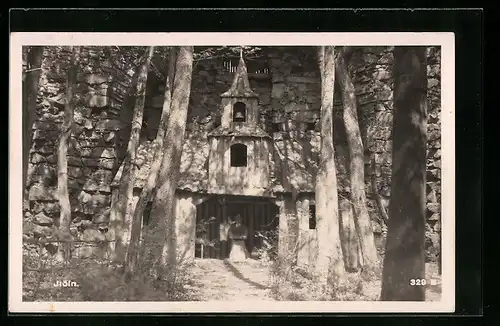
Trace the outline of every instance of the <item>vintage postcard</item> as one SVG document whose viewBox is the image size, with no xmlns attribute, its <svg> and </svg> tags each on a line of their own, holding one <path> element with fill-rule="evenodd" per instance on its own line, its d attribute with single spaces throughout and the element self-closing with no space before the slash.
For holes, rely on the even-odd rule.
<svg viewBox="0 0 500 326">
<path fill-rule="evenodd" d="M 344 312 L 454 312 L 455 302 L 455 246 L 454 33 L 14 33 L 10 34 L 9 312 L 125 312 L 129 313 L 226 312 Z"/>
</svg>

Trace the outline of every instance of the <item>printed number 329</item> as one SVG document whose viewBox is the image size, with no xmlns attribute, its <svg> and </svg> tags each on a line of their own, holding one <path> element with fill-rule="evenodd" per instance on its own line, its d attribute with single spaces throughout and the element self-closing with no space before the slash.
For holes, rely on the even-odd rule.
<svg viewBox="0 0 500 326">
<path fill-rule="evenodd" d="M 426 280 L 424 279 L 410 279 L 410 285 L 413 286 L 425 286 L 426 284 Z"/>
</svg>

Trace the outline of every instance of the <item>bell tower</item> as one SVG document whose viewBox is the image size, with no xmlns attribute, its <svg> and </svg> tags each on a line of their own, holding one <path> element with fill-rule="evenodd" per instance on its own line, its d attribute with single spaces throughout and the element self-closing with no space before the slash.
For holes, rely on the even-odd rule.
<svg viewBox="0 0 500 326">
<path fill-rule="evenodd" d="M 208 135 L 210 145 L 208 182 L 209 186 L 209 192 L 219 194 L 233 194 L 255 196 L 259 196 L 265 193 L 269 185 L 269 151 L 271 147 L 271 137 L 259 127 L 259 108 L 258 95 L 252 91 L 248 77 L 246 66 L 240 51 L 240 59 L 230 89 L 221 95 L 221 108 L 222 112 L 221 125 Z"/>
<path fill-rule="evenodd" d="M 238 64 L 232 84 L 229 90 L 221 94 L 222 115 L 221 122 L 221 126 L 226 127 L 231 127 L 235 124 L 239 124 L 243 123 L 247 125 L 254 125 L 258 123 L 259 112 L 258 109 L 258 95 L 254 92 L 251 89 L 246 66 L 242 56 L 240 56 L 239 64 Z"/>
</svg>

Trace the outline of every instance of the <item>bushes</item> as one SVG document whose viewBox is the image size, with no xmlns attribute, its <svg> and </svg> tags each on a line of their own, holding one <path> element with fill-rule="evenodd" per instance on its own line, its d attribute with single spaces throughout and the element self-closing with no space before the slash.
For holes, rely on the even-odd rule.
<svg viewBox="0 0 500 326">
<path fill-rule="evenodd" d="M 152 275 L 150 266 L 154 265 L 142 260 L 139 268 L 133 276 L 125 275 L 123 266 L 111 263 L 106 257 L 93 255 L 86 258 L 76 257 L 64 262 L 58 262 L 53 254 L 42 246 L 38 249 L 36 244 L 29 243 L 23 246 L 23 301 L 186 301 L 191 300 L 191 293 L 186 289 L 191 280 L 190 271 L 191 264 L 186 263 L 166 269 L 167 276 L 160 280 Z M 66 282 L 68 286 L 54 286 L 55 281 Z"/>
<path fill-rule="evenodd" d="M 274 230 L 260 236 L 264 238 L 266 244 L 260 252 L 260 257 L 266 257 L 266 263 L 270 266 L 271 289 L 271 293 L 276 300 L 285 301 L 369 301 L 378 300 L 380 289 L 380 273 L 365 270 L 353 273 L 346 273 L 342 279 L 332 282 L 333 286 L 326 288 L 319 286 L 315 280 L 314 276 L 310 267 L 306 265 L 302 266 L 297 266 L 297 249 L 300 244 L 289 245 L 284 249 L 278 251 L 278 230 Z M 293 220 L 294 216 L 289 216 L 286 220 Z M 288 235 L 283 235 L 289 239 Z"/>
<path fill-rule="evenodd" d="M 366 280 L 360 273 L 346 273 L 344 278 L 336 281 L 332 287 L 326 288 L 319 286 L 314 277 L 307 266 L 302 267 L 294 265 L 294 259 L 291 256 L 279 258 L 273 261 L 271 267 L 271 290 L 273 295 L 276 300 L 285 301 L 352 301 L 377 300 L 380 286 L 380 278 L 374 278 L 370 280 Z"/>
<path fill-rule="evenodd" d="M 187 271 L 185 267 L 179 269 L 175 271 L 177 275 L 172 282 L 152 278 L 147 271 L 139 270 L 134 277 L 124 277 L 121 266 L 108 266 L 95 264 L 84 269 L 80 269 L 77 278 L 81 286 L 83 300 L 90 301 L 184 301 L 190 299 L 188 294 L 184 287 L 189 280 Z"/>
</svg>

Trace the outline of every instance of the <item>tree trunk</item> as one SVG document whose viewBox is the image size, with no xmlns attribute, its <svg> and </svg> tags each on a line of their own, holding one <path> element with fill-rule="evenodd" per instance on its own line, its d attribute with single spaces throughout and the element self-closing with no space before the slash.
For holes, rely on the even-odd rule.
<svg viewBox="0 0 500 326">
<path fill-rule="evenodd" d="M 36 114 L 38 89 L 41 72 L 41 67 L 43 56 L 43 47 L 39 46 L 30 46 L 28 48 L 26 76 L 24 82 L 24 87 L 23 118 L 23 168 L 22 172 L 23 182 L 23 198 L 26 194 L 25 188 L 27 185 L 27 174 L 29 163 L 29 153 L 31 148 L 32 136 L 33 133 L 32 128 Z"/>
<path fill-rule="evenodd" d="M 364 147 L 362 142 L 357 113 L 357 106 L 354 86 L 343 57 L 345 51 L 341 50 L 338 56 L 336 64 L 337 75 L 339 78 L 339 83 L 342 89 L 343 107 L 343 117 L 346 133 L 350 159 L 350 164 L 349 173 L 351 190 L 350 197 L 353 206 L 354 214 L 354 223 L 359 238 L 359 242 L 363 259 L 364 269 L 375 270 L 380 270 L 375 242 L 371 222 L 366 203 L 364 160 Z"/>
<path fill-rule="evenodd" d="M 336 170 L 334 156 L 333 133 L 334 71 L 335 65 L 333 46 L 319 47 L 319 62 L 322 82 L 320 122 L 321 126 L 321 139 L 320 158 L 316 181 L 316 190 L 315 194 L 316 198 L 317 222 L 316 226 L 317 234 L 318 249 L 317 262 L 315 268 L 319 283 L 324 286 L 335 284 L 338 278 L 343 276 L 344 272 L 344 263 L 342 255 L 339 232 L 338 199 Z"/>
<path fill-rule="evenodd" d="M 112 208 L 110 213 L 111 227 L 114 232 L 115 245 L 113 255 L 113 259 L 117 262 L 121 263 L 125 261 L 126 251 L 129 243 L 130 237 L 131 211 L 130 207 L 133 199 L 133 190 L 136 168 L 135 161 L 137 148 L 139 144 L 141 130 L 142 128 L 147 77 L 151 59 L 154 52 L 154 47 L 149 47 L 146 58 L 138 71 L 135 103 L 131 127 L 131 132 L 127 148 L 127 154 L 123 163 L 123 169 L 119 189 L 118 198 L 116 202 L 112 203 Z"/>
<path fill-rule="evenodd" d="M 339 220 L 340 222 L 340 233 L 342 250 L 344 257 L 345 268 L 347 272 L 354 272 L 358 271 L 361 264 L 360 257 L 359 238 L 355 226 L 353 211 L 354 211 L 353 206 L 350 200 L 346 198 L 342 198 L 339 200 L 340 216 Z"/>
<path fill-rule="evenodd" d="M 149 175 L 146 183 L 141 192 L 140 197 L 136 205 L 132 221 L 131 239 L 127 256 L 127 268 L 129 273 L 133 274 L 136 269 L 139 256 L 140 241 L 142 228 L 142 218 L 147 204 L 151 199 L 152 192 L 156 185 L 158 175 L 162 162 L 164 150 L 164 138 L 167 126 L 168 118 L 170 114 L 172 93 L 172 82 L 175 74 L 176 56 L 176 47 L 171 47 L 169 58 L 169 66 L 168 75 L 166 78 L 163 107 L 154 147 L 155 152 Z"/>
<path fill-rule="evenodd" d="M 60 207 L 60 213 L 59 224 L 60 232 L 68 238 L 70 237 L 71 209 L 68 187 L 68 161 L 67 157 L 68 149 L 68 143 L 71 135 L 74 118 L 74 114 L 75 100 L 74 91 L 77 81 L 77 69 L 79 61 L 79 56 L 80 48 L 71 46 L 70 49 L 72 53 L 71 58 L 67 73 L 66 90 L 66 98 L 63 122 L 61 128 L 61 133 L 58 146 L 58 196 Z M 60 248 L 63 248 L 59 252 L 59 258 L 67 261 L 70 257 L 70 243 L 61 243 Z"/>
<path fill-rule="evenodd" d="M 154 250 L 155 254 L 154 258 L 160 258 L 158 269 L 158 277 L 165 277 L 163 267 L 174 268 L 177 264 L 175 218 L 174 212 L 175 202 L 175 192 L 179 176 L 179 170 L 186 125 L 187 121 L 188 105 L 190 96 L 193 61 L 193 46 L 184 46 L 179 49 L 177 58 L 170 115 L 168 120 L 164 143 L 169 145 L 164 148 L 163 161 L 159 172 L 157 181 L 158 185 L 155 197 L 153 201 L 151 213 L 151 226 L 148 237 L 154 237 L 157 233 L 163 240 L 158 244 L 163 244 L 163 250 Z"/>
<path fill-rule="evenodd" d="M 379 193 L 378 186 L 377 188 L 376 166 L 375 155 L 373 155 L 371 160 L 372 172 L 371 184 L 373 196 L 375 197 L 375 199 L 381 218 L 379 218 L 379 222 L 382 227 L 383 224 L 387 225 L 389 218 L 385 207 L 382 200 L 382 196 Z"/>
<path fill-rule="evenodd" d="M 427 90 L 426 61 L 425 47 L 396 47 L 394 51 L 394 119 L 391 188 L 391 196 L 389 206 L 388 232 L 384 262 L 381 295 L 381 300 L 414 301 L 425 301 L 425 286 L 419 285 L 419 281 L 425 278 L 425 262 L 424 258 L 426 197 L 426 152 L 427 136 L 426 132 Z"/>
</svg>

